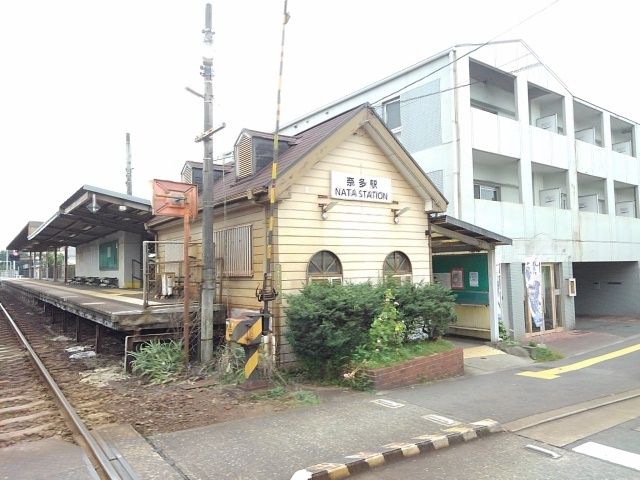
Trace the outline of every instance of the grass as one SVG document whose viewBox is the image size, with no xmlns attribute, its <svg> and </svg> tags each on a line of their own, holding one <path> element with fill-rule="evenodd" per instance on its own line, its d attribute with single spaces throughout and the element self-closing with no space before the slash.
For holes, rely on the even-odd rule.
<svg viewBox="0 0 640 480">
<path fill-rule="evenodd" d="M 166 342 L 154 340 L 143 344 L 138 351 L 130 352 L 134 359 L 132 362 L 132 370 L 133 372 L 146 378 L 152 383 L 166 383 L 172 380 L 183 370 L 184 364 L 184 359 L 182 345 L 182 341 L 170 341 Z"/>
<path fill-rule="evenodd" d="M 291 402 L 303 405 L 316 405 L 320 403 L 318 396 L 314 393 L 309 391 L 303 390 L 288 391 L 285 386 L 277 386 L 265 391 L 267 392 L 252 395 L 252 399 L 257 401 L 266 399 L 271 400 L 281 400 L 284 402 Z"/>
<path fill-rule="evenodd" d="M 451 342 L 442 339 L 435 341 L 426 341 L 406 343 L 391 351 L 377 354 L 368 359 L 366 363 L 366 368 L 380 368 L 392 366 L 417 357 L 427 356 L 451 350 L 455 347 Z"/>
<path fill-rule="evenodd" d="M 559 353 L 542 346 L 535 346 L 531 354 L 532 358 L 537 362 L 545 362 L 557 360 L 564 358 L 564 356 Z"/>
</svg>

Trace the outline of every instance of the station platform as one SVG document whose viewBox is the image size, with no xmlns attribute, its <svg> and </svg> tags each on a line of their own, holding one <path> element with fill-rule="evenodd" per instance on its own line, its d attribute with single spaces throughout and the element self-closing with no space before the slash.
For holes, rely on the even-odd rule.
<svg viewBox="0 0 640 480">
<path fill-rule="evenodd" d="M 134 332 L 142 330 L 157 330 L 175 327 L 176 323 L 183 311 L 182 299 L 156 299 L 149 301 L 147 307 L 143 307 L 142 290 L 92 287 L 77 285 L 70 285 L 59 282 L 33 279 L 3 279 L 0 283 L 7 291 L 40 301 L 72 314 L 113 330 L 124 332 Z M 190 311 L 195 312 L 199 309 L 198 302 L 191 300 Z"/>
</svg>

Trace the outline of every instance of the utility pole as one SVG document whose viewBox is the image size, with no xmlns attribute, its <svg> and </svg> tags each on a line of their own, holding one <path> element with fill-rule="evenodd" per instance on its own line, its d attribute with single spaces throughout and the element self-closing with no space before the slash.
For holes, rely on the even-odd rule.
<svg viewBox="0 0 640 480">
<path fill-rule="evenodd" d="M 132 195 L 132 176 L 131 157 L 130 134 L 126 132 L 126 189 L 127 195 Z"/>
<path fill-rule="evenodd" d="M 214 224 L 213 173 L 213 156 L 212 133 L 202 139 L 204 145 L 202 207 L 203 207 L 202 236 L 203 261 L 202 276 L 200 340 L 200 362 L 210 362 L 213 357 L 213 323 L 215 296 L 215 261 L 213 235 Z M 203 131 L 209 133 L 212 129 L 213 96 L 212 89 L 213 68 L 212 70 L 213 58 L 204 55 L 202 59 L 201 74 L 204 79 L 204 120 Z M 205 49 L 209 49 L 213 43 L 212 18 L 212 4 L 207 3 L 205 9 L 205 27 L 203 31 Z"/>
</svg>

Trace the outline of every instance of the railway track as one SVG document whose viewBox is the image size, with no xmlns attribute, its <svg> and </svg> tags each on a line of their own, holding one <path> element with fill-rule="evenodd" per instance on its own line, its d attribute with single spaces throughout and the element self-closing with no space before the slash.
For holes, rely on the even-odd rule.
<svg viewBox="0 0 640 480">
<path fill-rule="evenodd" d="M 27 338 L 37 339 L 42 336 L 35 332 L 25 335 L 2 303 L 0 303 L 0 448 L 26 442 L 50 438 L 58 438 L 76 443 L 81 446 L 96 469 L 96 475 L 103 479 L 116 480 L 133 479 L 137 478 L 123 459 L 115 458 L 104 452 L 110 448 L 102 441 L 98 442 L 80 418 L 44 364 Z M 27 331 L 32 328 L 28 323 L 24 326 Z M 47 345 L 35 345 L 45 350 Z M 51 370 L 65 368 L 59 366 Z"/>
</svg>

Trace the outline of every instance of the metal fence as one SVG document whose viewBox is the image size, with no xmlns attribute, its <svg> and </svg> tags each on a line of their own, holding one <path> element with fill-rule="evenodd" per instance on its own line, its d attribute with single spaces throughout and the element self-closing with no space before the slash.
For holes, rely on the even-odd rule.
<svg viewBox="0 0 640 480">
<path fill-rule="evenodd" d="M 182 298 L 184 287 L 184 259 L 183 242 L 177 241 L 143 241 L 143 304 L 146 309 L 151 299 L 157 298 L 168 299 L 176 299 L 176 304 Z M 189 285 L 190 291 L 199 294 L 201 285 L 201 272 L 202 246 L 200 242 L 190 242 L 189 247 L 190 266 Z M 192 293 L 190 297 L 195 298 L 196 294 Z"/>
</svg>

